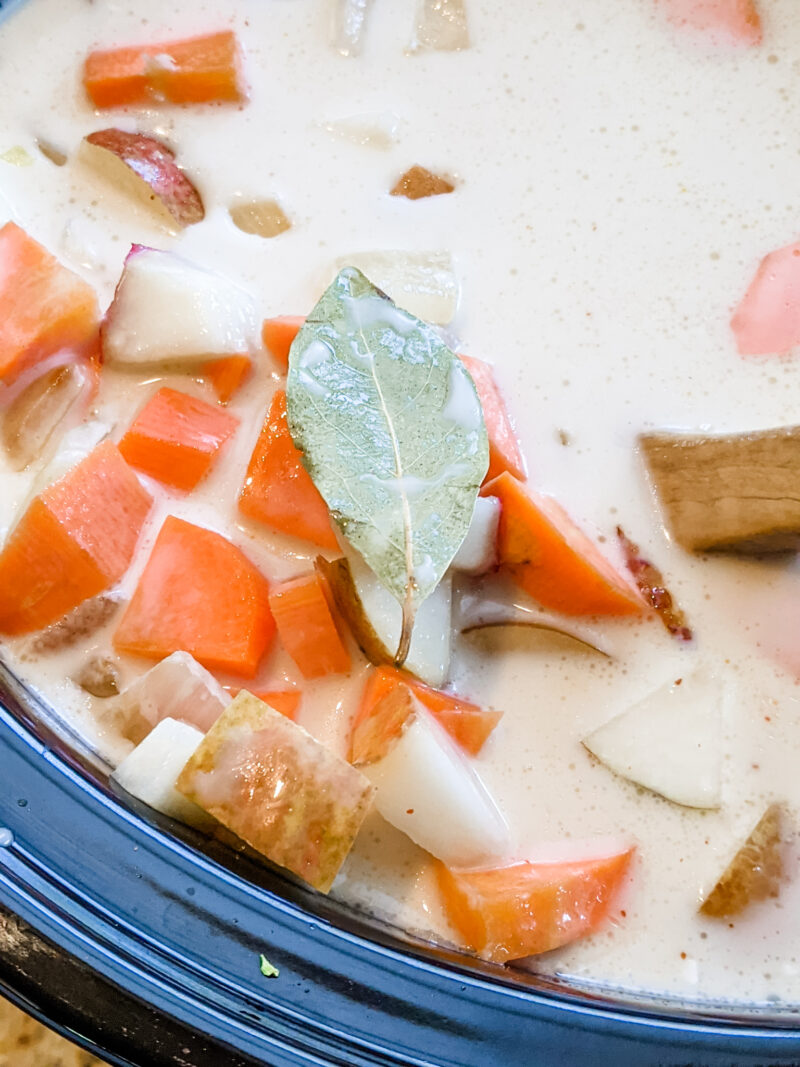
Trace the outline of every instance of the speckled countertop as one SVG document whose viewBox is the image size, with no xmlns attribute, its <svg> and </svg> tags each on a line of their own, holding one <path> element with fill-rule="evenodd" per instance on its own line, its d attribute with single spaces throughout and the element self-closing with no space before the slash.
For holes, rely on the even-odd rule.
<svg viewBox="0 0 800 1067">
<path fill-rule="evenodd" d="M 0 1067 L 102 1067 L 102 1061 L 73 1045 L 18 1010 L 0 997 Z"/>
</svg>

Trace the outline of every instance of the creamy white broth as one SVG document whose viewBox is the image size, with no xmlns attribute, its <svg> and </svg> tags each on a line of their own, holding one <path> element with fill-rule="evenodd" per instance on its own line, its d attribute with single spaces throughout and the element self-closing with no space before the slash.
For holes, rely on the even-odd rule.
<svg viewBox="0 0 800 1067">
<path fill-rule="evenodd" d="M 794 955 L 800 881 L 728 924 L 697 918 L 696 908 L 769 800 L 781 800 L 797 816 L 800 695 L 795 680 L 758 646 L 776 642 L 770 617 L 790 603 L 800 580 L 790 564 L 690 557 L 666 537 L 634 443 L 638 432 L 655 426 L 726 431 L 796 423 L 797 363 L 787 359 L 741 360 L 728 321 L 762 254 L 796 237 L 794 194 L 800 175 L 792 92 L 800 17 L 793 0 L 763 0 L 765 44 L 751 50 L 712 49 L 668 27 L 649 0 L 591 0 L 576 7 L 551 0 L 469 4 L 472 47 L 463 53 L 406 55 L 415 3 L 375 2 L 361 56 L 345 60 L 330 47 L 328 8 L 319 0 L 238 2 L 221 18 L 212 6 L 31 0 L 0 26 L 0 152 L 21 144 L 34 160 L 27 168 L 0 161 L 0 223 L 11 217 L 97 287 L 106 305 L 131 242 L 169 248 L 226 274 L 253 292 L 263 315 L 303 313 L 312 306 L 341 256 L 370 249 L 447 250 L 454 256 L 463 294 L 451 331 L 462 350 L 493 362 L 516 422 L 534 486 L 554 495 L 618 559 L 613 530 L 618 522 L 661 567 L 698 638 L 690 648 L 676 645 L 656 623 L 603 623 L 617 656 L 611 663 L 566 644 L 519 642 L 501 652 L 472 641 L 458 644 L 451 674 L 456 691 L 506 714 L 477 762 L 512 827 L 518 857 L 556 855 L 566 841 L 597 852 L 599 841 L 636 840 L 638 855 L 624 922 L 533 963 L 534 968 L 631 988 L 745 1001 L 800 1000 L 800 965 Z M 579 742 L 590 730 L 660 685 L 702 666 L 727 681 L 723 808 L 691 812 L 640 790 L 591 760 Z M 87 48 L 200 33 L 232 25 L 244 42 L 249 105 L 94 114 L 80 90 L 80 68 Z M 121 595 L 132 590 L 162 519 L 169 512 L 228 532 L 268 574 L 277 578 L 305 569 L 316 549 L 242 522 L 232 507 L 275 379 L 266 356 L 253 379 L 231 404 L 243 427 L 206 483 L 185 499 L 161 492 Z M 206 202 L 206 220 L 172 237 L 74 158 L 81 136 L 112 124 L 167 138 Z M 452 940 L 423 853 L 375 815 L 364 829 L 333 893 L 410 929 Z M 32 661 L 24 638 L 4 645 L 4 656 L 54 704 L 75 717 L 100 750 L 116 760 L 125 748 L 92 717 L 101 704 L 67 680 L 86 649 Z M 304 687 L 301 723 L 332 747 L 341 746 L 365 670 Z M 156 381 L 106 369 L 97 408 L 118 439 Z M 272 241 L 243 234 L 232 225 L 226 209 L 237 198 L 278 198 L 294 226 Z M 397 116 L 397 142 L 385 149 L 355 144 L 324 129 L 327 122 L 370 113 Z M 454 178 L 455 194 L 414 202 L 386 195 L 400 174 L 415 162 Z M 0 530 L 27 493 L 34 472 L 0 474 Z M 301 681 L 289 657 L 277 651 L 263 665 L 259 681 Z M 71 154 L 61 169 L 37 153 L 36 136 Z M 148 665 L 124 658 L 126 679 Z M 101 631 L 90 643 L 107 650 L 110 635 Z M 206 394 L 178 375 L 168 382 Z"/>
</svg>

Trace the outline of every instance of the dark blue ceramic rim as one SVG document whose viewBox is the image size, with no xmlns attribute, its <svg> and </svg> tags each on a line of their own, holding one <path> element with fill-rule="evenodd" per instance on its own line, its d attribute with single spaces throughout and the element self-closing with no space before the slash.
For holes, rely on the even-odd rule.
<svg viewBox="0 0 800 1067">
<path fill-rule="evenodd" d="M 593 1064 L 638 1067 L 800 1064 L 800 1033 L 796 1015 L 732 1017 L 579 992 L 564 984 L 481 965 L 461 955 L 407 939 L 293 883 L 247 854 L 204 838 L 113 792 L 104 770 L 0 664 L 0 990 L 25 1009 L 114 1064 L 156 1067 L 268 1064 L 278 1067 L 313 1065 L 451 1067 Z M 261 952 L 280 970 L 278 978 L 265 978 L 258 967 Z"/>
</svg>

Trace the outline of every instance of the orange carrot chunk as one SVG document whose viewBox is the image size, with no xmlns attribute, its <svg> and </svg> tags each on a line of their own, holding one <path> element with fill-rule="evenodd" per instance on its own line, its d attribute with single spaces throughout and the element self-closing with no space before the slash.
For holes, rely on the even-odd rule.
<svg viewBox="0 0 800 1067">
<path fill-rule="evenodd" d="M 276 632 L 268 601 L 269 584 L 242 551 L 218 533 L 168 515 L 160 531 L 133 596 L 114 635 L 114 645 L 119 651 L 159 660 L 176 651 L 185 650 L 210 671 L 219 670 L 248 678 L 253 677 Z"/>
<path fill-rule="evenodd" d="M 206 362 L 201 369 L 201 377 L 210 383 L 217 397 L 221 403 L 226 404 L 244 383 L 251 373 L 253 363 L 247 355 L 234 355 Z"/>
<path fill-rule="evenodd" d="M 166 485 L 189 491 L 208 473 L 223 444 L 236 432 L 240 420 L 219 407 L 164 386 L 149 399 L 119 443 L 120 451 L 128 463 Z"/>
<path fill-rule="evenodd" d="M 264 345 L 284 372 L 288 369 L 289 351 L 294 340 L 305 321 L 305 317 L 299 316 L 283 316 L 265 320 L 262 329 L 262 338 Z"/>
<path fill-rule="evenodd" d="M 713 43 L 752 46 L 760 44 L 762 39 L 762 24 L 755 0 L 657 0 L 670 22 L 677 26 L 703 34 Z"/>
<path fill-rule="evenodd" d="M 265 690 L 249 688 L 247 691 L 292 721 L 297 721 L 302 694 L 299 690 L 293 689 L 278 690 L 270 689 Z M 225 686 L 226 691 L 234 698 L 241 690 L 237 688 Z"/>
<path fill-rule="evenodd" d="M 15 223 L 9 221 L 0 230 L 0 384 L 9 385 L 25 370 L 61 349 L 91 347 L 99 327 L 99 311 L 95 293 L 91 286 L 65 267 Z"/>
<path fill-rule="evenodd" d="M 328 508 L 302 463 L 302 455 L 293 443 L 288 427 L 285 390 L 275 392 L 267 417 L 251 457 L 238 503 L 239 509 L 244 515 L 278 531 L 310 541 L 324 548 L 338 550 L 338 543 L 331 525 Z"/>
<path fill-rule="evenodd" d="M 526 476 L 525 464 L 505 402 L 496 383 L 492 367 L 488 364 L 475 358 L 460 353 L 459 357 L 466 367 L 475 385 L 480 400 L 489 439 L 490 461 L 486 481 L 496 478 L 506 470 L 523 481 Z"/>
<path fill-rule="evenodd" d="M 351 665 L 350 655 L 340 633 L 331 606 L 330 598 L 323 584 L 324 580 L 316 571 L 275 585 L 270 594 L 270 605 L 281 642 L 306 679 L 331 674 L 349 672 Z"/>
<path fill-rule="evenodd" d="M 646 606 L 633 587 L 619 573 L 555 500 L 526 488 L 509 473 L 505 473 L 484 487 L 481 493 L 498 497 L 502 503 L 498 533 L 498 560 L 516 583 L 543 606 L 570 615 L 638 615 L 646 612 Z"/>
<path fill-rule="evenodd" d="M 552 950 L 596 931 L 610 916 L 631 862 L 633 848 L 604 858 L 554 863 L 519 863 L 503 868 L 453 871 L 436 860 L 437 880 L 449 918 L 468 948 L 485 960 L 500 963 Z"/>
<path fill-rule="evenodd" d="M 352 762 L 352 744 L 357 728 L 374 714 L 383 698 L 398 685 L 405 685 L 447 731 L 466 753 L 473 756 L 478 754 L 489 736 L 502 717 L 502 712 L 485 710 L 459 697 L 434 689 L 405 672 L 391 666 L 381 666 L 370 670 L 357 712 L 352 721 L 350 739 L 350 758 Z"/>
<path fill-rule="evenodd" d="M 105 441 L 73 469 L 34 499 L 10 535 L 0 556 L 0 632 L 8 634 L 28 633 L 51 624 L 89 598 L 105 590 L 121 578 L 129 566 L 152 499 L 113 444 Z"/>
<path fill-rule="evenodd" d="M 242 55 L 236 36 L 231 30 L 216 33 L 165 43 L 93 51 L 87 57 L 84 68 L 84 86 L 94 106 L 98 108 L 150 105 L 162 103 L 191 104 L 210 102 L 240 102 L 246 94 L 242 68 Z"/>
</svg>

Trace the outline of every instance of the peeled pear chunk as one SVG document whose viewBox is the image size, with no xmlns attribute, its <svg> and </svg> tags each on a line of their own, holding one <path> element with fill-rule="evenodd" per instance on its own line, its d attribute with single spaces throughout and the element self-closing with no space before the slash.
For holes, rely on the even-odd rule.
<svg viewBox="0 0 800 1067">
<path fill-rule="evenodd" d="M 230 697 L 212 674 L 203 667 L 188 653 L 180 651 L 168 656 L 134 681 L 107 705 L 108 711 L 118 722 L 124 736 L 135 743 L 139 742 L 164 718 L 173 718 L 188 722 L 203 731 L 210 729 L 230 702 Z"/>
<path fill-rule="evenodd" d="M 500 514 L 500 502 L 498 498 L 489 496 L 480 496 L 476 500 L 473 516 L 465 538 L 452 561 L 451 569 L 474 575 L 479 575 L 491 569 L 495 565 L 497 554 L 497 533 Z"/>
<path fill-rule="evenodd" d="M 372 283 L 383 291 L 399 306 L 428 322 L 445 326 L 451 322 L 457 311 L 460 289 L 454 270 L 453 260 L 449 252 L 439 251 L 411 252 L 399 250 L 357 252 L 337 258 L 334 274 L 348 265 L 360 269 Z"/>
<path fill-rule="evenodd" d="M 112 779 L 130 794 L 169 817 L 203 830 L 209 829 L 216 822 L 213 818 L 176 790 L 175 783 L 180 772 L 203 740 L 203 733 L 190 724 L 166 717 L 130 752 L 111 775 Z"/>
<path fill-rule="evenodd" d="M 102 330 L 103 351 L 107 361 L 129 365 L 188 362 L 194 365 L 206 359 L 247 353 L 253 345 L 258 323 L 251 295 L 220 274 L 204 269 L 173 253 L 135 245 L 126 261 Z"/>
<path fill-rule="evenodd" d="M 375 806 L 384 819 L 406 834 L 416 843 L 450 867 L 473 867 L 502 859 L 509 851 L 509 829 L 495 802 L 472 765 L 430 713 L 406 690 L 404 696 L 409 702 L 408 714 L 392 722 L 392 731 L 400 736 L 389 740 L 385 755 L 360 767 L 376 788 Z M 382 745 L 372 745 L 373 750 L 380 750 Z"/>
<path fill-rule="evenodd" d="M 349 852 L 373 798 L 374 790 L 366 776 L 314 739 L 305 730 L 248 692 L 241 691 L 208 733 L 178 777 L 177 788 L 274 863 L 286 868 L 322 892 L 328 891 Z"/>
<path fill-rule="evenodd" d="M 722 719 L 723 690 L 721 684 L 701 670 L 680 680 L 663 686 L 601 726 L 583 739 L 583 745 L 610 769 L 625 778 L 683 806 L 706 809 L 719 807 L 721 801 Z"/>
<path fill-rule="evenodd" d="M 323 560 L 316 561 L 330 584 L 338 609 L 347 622 L 355 639 L 368 659 L 376 665 L 394 662 L 402 625 L 402 608 L 395 598 L 382 584 L 360 555 L 353 551 L 346 557 L 329 563 Z M 452 578 L 446 575 L 434 591 L 419 607 L 415 620 L 409 652 L 403 668 L 434 687 L 443 685 L 448 678 L 451 650 L 451 618 Z"/>
<path fill-rule="evenodd" d="M 689 551 L 723 550 L 744 553 L 795 551 L 800 547 L 800 425 L 729 435 L 682 434 L 663 432 L 642 434 L 638 440 L 662 508 L 668 531 L 677 542 Z"/>
</svg>

